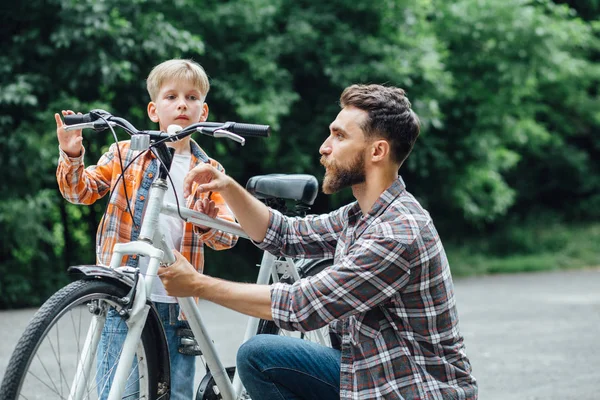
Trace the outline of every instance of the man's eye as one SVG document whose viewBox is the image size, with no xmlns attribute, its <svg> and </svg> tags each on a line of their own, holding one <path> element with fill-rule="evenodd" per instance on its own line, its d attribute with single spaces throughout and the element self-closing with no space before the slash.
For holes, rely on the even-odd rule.
<svg viewBox="0 0 600 400">
<path fill-rule="evenodd" d="M 174 95 L 169 95 L 165 97 L 169 100 L 171 100 L 175 99 L 175 96 Z"/>
</svg>

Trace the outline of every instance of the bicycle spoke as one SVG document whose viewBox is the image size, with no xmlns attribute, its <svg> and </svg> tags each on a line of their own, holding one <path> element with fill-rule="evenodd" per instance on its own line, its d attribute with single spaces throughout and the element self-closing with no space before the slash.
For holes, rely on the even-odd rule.
<svg viewBox="0 0 600 400">
<path fill-rule="evenodd" d="M 167 397 L 167 393 L 164 394 L 156 398 L 158 399 L 155 400 L 159 400 L 165 397 L 166 395 Z"/>
<path fill-rule="evenodd" d="M 112 367 L 108 369 L 101 378 L 104 382 L 102 387 L 99 393 L 103 393 L 109 383 L 112 387 L 113 374 L 113 370 L 118 366 L 118 362 L 114 362 Z M 109 343 L 105 350 L 105 354 L 102 361 L 108 360 L 110 355 L 111 355 L 110 350 L 113 337 L 112 334 Z M 122 351 L 122 347 L 116 357 L 116 360 L 119 360 Z"/>
<path fill-rule="evenodd" d="M 122 400 L 123 399 L 132 398 L 132 397 L 132 396 L 137 396 L 135 395 L 139 396 L 140 392 L 141 391 L 137 391 L 137 392 L 129 394 L 130 395 L 123 396 Z M 138 397 L 137 398 L 141 398 L 142 397 Z M 137 397 L 133 397 L 133 398 L 135 398 Z"/>
<path fill-rule="evenodd" d="M 64 374 L 64 369 L 63 371 L 62 365 L 60 361 L 60 349 L 59 351 L 59 373 L 60 375 L 59 380 L 61 388 L 61 396 L 64 397 L 64 395 L 62 391 L 63 384 L 63 380 L 66 387 L 70 389 L 70 385 L 71 385 Z M 57 330 L 57 337 L 59 336 L 58 333 L 58 327 Z"/>
<path fill-rule="evenodd" d="M 78 340 L 78 360 L 84 360 L 81 366 L 83 375 L 84 383 L 85 381 L 86 395 L 90 393 L 89 389 L 90 383 L 89 377 L 85 375 L 87 375 L 89 371 L 86 371 L 85 365 L 89 362 L 93 362 L 90 360 L 88 360 L 89 354 L 95 350 L 88 346 L 88 354 L 81 354 L 80 347 L 80 340 Z M 78 306 L 79 314 L 79 321 L 78 325 L 80 329 L 77 335 L 79 339 L 83 329 L 82 320 L 82 308 Z M 94 316 L 90 323 L 91 326 L 93 320 Z M 86 341 L 88 336 L 86 333 Z"/>
<path fill-rule="evenodd" d="M 102 383 L 102 387 L 98 393 L 103 393 L 110 383 L 112 387 L 112 372 L 116 367 L 122 351 L 122 347 L 114 359 L 118 361 L 112 364 L 114 365 L 106 371 L 104 371 L 103 375 L 99 377 L 100 370 L 104 368 L 96 368 L 96 374 L 94 378 L 95 383 L 92 389 L 98 389 L 100 383 Z M 108 342 L 106 345 L 102 359 L 97 364 L 99 367 L 104 365 L 110 357 L 115 355 L 110 350 L 112 347 L 114 350 L 113 340 L 116 336 L 115 332 L 111 332 Z M 124 321 L 120 320 L 115 330 L 118 331 L 122 322 Z M 104 311 L 108 320 L 108 316 L 110 308 Z M 102 335 L 105 337 L 110 334 L 105 330 Z"/>
<path fill-rule="evenodd" d="M 28 371 L 27 374 L 30 375 L 35 378 L 41 383 L 45 386 L 50 390 L 58 395 L 60 398 L 64 398 L 56 389 L 56 387 L 54 388 L 51 387 L 47 384 L 39 377 L 37 375 L 30 371 Z"/>
<path fill-rule="evenodd" d="M 60 372 L 59 380 L 59 384 L 61 392 L 61 397 L 63 397 L 64 396 L 63 391 L 62 378 L 61 380 L 62 373 L 62 369 L 61 358 L 60 353 L 61 355 L 60 348 L 60 343 L 59 336 L 60 338 L 59 330 L 59 326 L 56 326 L 56 337 L 58 352 L 58 368 Z"/>
<path fill-rule="evenodd" d="M 45 365 L 39 356 L 40 355 L 36 355 L 41 366 L 44 370 L 45 371 L 49 381 L 51 381 L 51 382 L 54 387 L 56 392 L 58 393 L 58 389 L 55 384 L 53 379 Z M 48 337 L 48 344 L 53 354 L 55 359 L 57 359 L 56 351 L 55 350 L 51 340 Z"/>
<path fill-rule="evenodd" d="M 123 349 L 123 347 L 120 348 L 117 354 L 111 353 L 110 349 L 115 347 L 111 346 L 113 339 L 116 335 L 111 335 L 103 360 L 104 361 L 112 357 L 117 360 L 107 372 L 101 377 L 104 381 L 103 387 L 101 389 L 100 393 L 103 393 L 109 383 L 112 385 L 113 375 L 113 371 L 115 371 L 118 365 Z M 145 360 L 141 356 L 135 366 L 135 367 L 132 366 L 127 379 L 128 384 L 124 390 L 126 392 L 128 388 L 129 388 L 138 383 L 145 377 L 139 374 L 139 362 Z M 136 380 L 129 382 L 134 373 L 138 373 L 138 376 Z M 117 326 L 117 330 L 119 329 L 120 325 L 125 322 L 121 320 Z M 136 359 L 134 354 L 134 356 L 134 362 Z"/>
</svg>

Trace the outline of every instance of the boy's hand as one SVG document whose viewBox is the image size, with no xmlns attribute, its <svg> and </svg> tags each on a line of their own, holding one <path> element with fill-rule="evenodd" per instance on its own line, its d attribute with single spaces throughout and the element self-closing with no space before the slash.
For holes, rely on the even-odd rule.
<svg viewBox="0 0 600 400">
<path fill-rule="evenodd" d="M 216 206 L 214 201 L 208 198 L 204 198 L 197 201 L 195 207 L 196 210 L 201 212 L 212 218 L 216 218 L 220 209 Z M 201 225 L 197 225 L 202 231 L 207 232 L 211 228 Z"/>
<path fill-rule="evenodd" d="M 57 135 L 60 147 L 68 156 L 72 158 L 80 156 L 82 151 L 82 143 L 83 139 L 81 130 L 67 131 L 64 128 L 64 124 L 59 114 L 55 112 L 55 118 L 57 126 Z M 62 110 L 62 114 L 63 116 L 75 114 L 72 110 Z"/>
<path fill-rule="evenodd" d="M 183 186 L 184 192 L 184 196 L 190 196 L 193 182 L 198 184 L 197 190 L 202 193 L 213 191 L 224 193 L 230 186 L 234 182 L 231 178 L 218 170 L 210 164 L 200 164 L 188 172 L 184 180 Z"/>
</svg>

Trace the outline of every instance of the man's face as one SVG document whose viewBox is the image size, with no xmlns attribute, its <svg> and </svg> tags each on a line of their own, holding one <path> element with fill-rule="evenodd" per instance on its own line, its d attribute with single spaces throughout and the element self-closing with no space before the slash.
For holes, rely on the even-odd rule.
<svg viewBox="0 0 600 400">
<path fill-rule="evenodd" d="M 148 105 L 148 114 L 151 120 L 159 123 L 161 130 L 165 131 L 169 125 L 174 124 L 183 127 L 189 126 L 193 123 L 204 121 L 208 115 L 208 107 L 204 102 L 204 95 L 191 82 L 175 80 L 176 81 L 168 81 L 163 84 L 155 100 Z"/>
<path fill-rule="evenodd" d="M 347 187 L 365 182 L 365 154 L 367 146 L 361 124 L 368 116 L 365 111 L 352 107 L 343 108 L 336 118 L 330 125 L 330 134 L 320 148 L 321 162 L 326 168 L 323 184 L 323 193 L 331 194 Z"/>
</svg>

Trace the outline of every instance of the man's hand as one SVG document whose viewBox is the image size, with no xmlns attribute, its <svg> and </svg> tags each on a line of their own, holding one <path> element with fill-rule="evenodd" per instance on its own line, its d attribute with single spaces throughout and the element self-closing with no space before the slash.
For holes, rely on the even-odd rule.
<svg viewBox="0 0 600 400">
<path fill-rule="evenodd" d="M 176 297 L 197 297 L 211 301 L 244 314 L 267 320 L 272 320 L 270 286 L 226 281 L 198 273 L 188 261 L 179 253 L 175 251 L 176 261 L 168 267 L 159 267 L 158 275 L 162 281 L 168 295 Z"/>
<path fill-rule="evenodd" d="M 189 196 L 192 191 L 192 186 L 194 182 L 198 184 L 197 190 L 201 192 L 208 192 L 213 191 L 223 193 L 234 183 L 232 179 L 209 164 L 200 164 L 188 172 L 184 180 L 183 186 L 184 192 L 184 196 Z"/>
<path fill-rule="evenodd" d="M 180 253 L 174 250 L 176 261 L 168 267 L 159 267 L 158 274 L 163 283 L 168 295 L 176 297 L 185 297 L 198 296 L 201 291 L 203 275 L 197 272 L 194 268 Z"/>
<path fill-rule="evenodd" d="M 66 131 L 64 128 L 64 124 L 59 114 L 55 112 L 55 118 L 57 126 L 57 135 L 60 147 L 70 158 L 80 157 L 82 150 L 82 143 L 83 139 L 82 134 L 82 130 Z M 62 114 L 63 116 L 75 114 L 72 110 L 62 110 Z"/>
<path fill-rule="evenodd" d="M 220 171 L 211 165 L 207 164 L 201 164 L 189 171 L 184 180 L 183 187 L 185 196 L 188 196 L 195 190 L 203 193 L 212 191 L 217 192 L 221 195 L 236 218 L 238 222 L 251 239 L 257 242 L 262 242 L 265 237 L 270 219 L 270 213 L 267 206 L 254 197 L 230 177 Z"/>
</svg>

